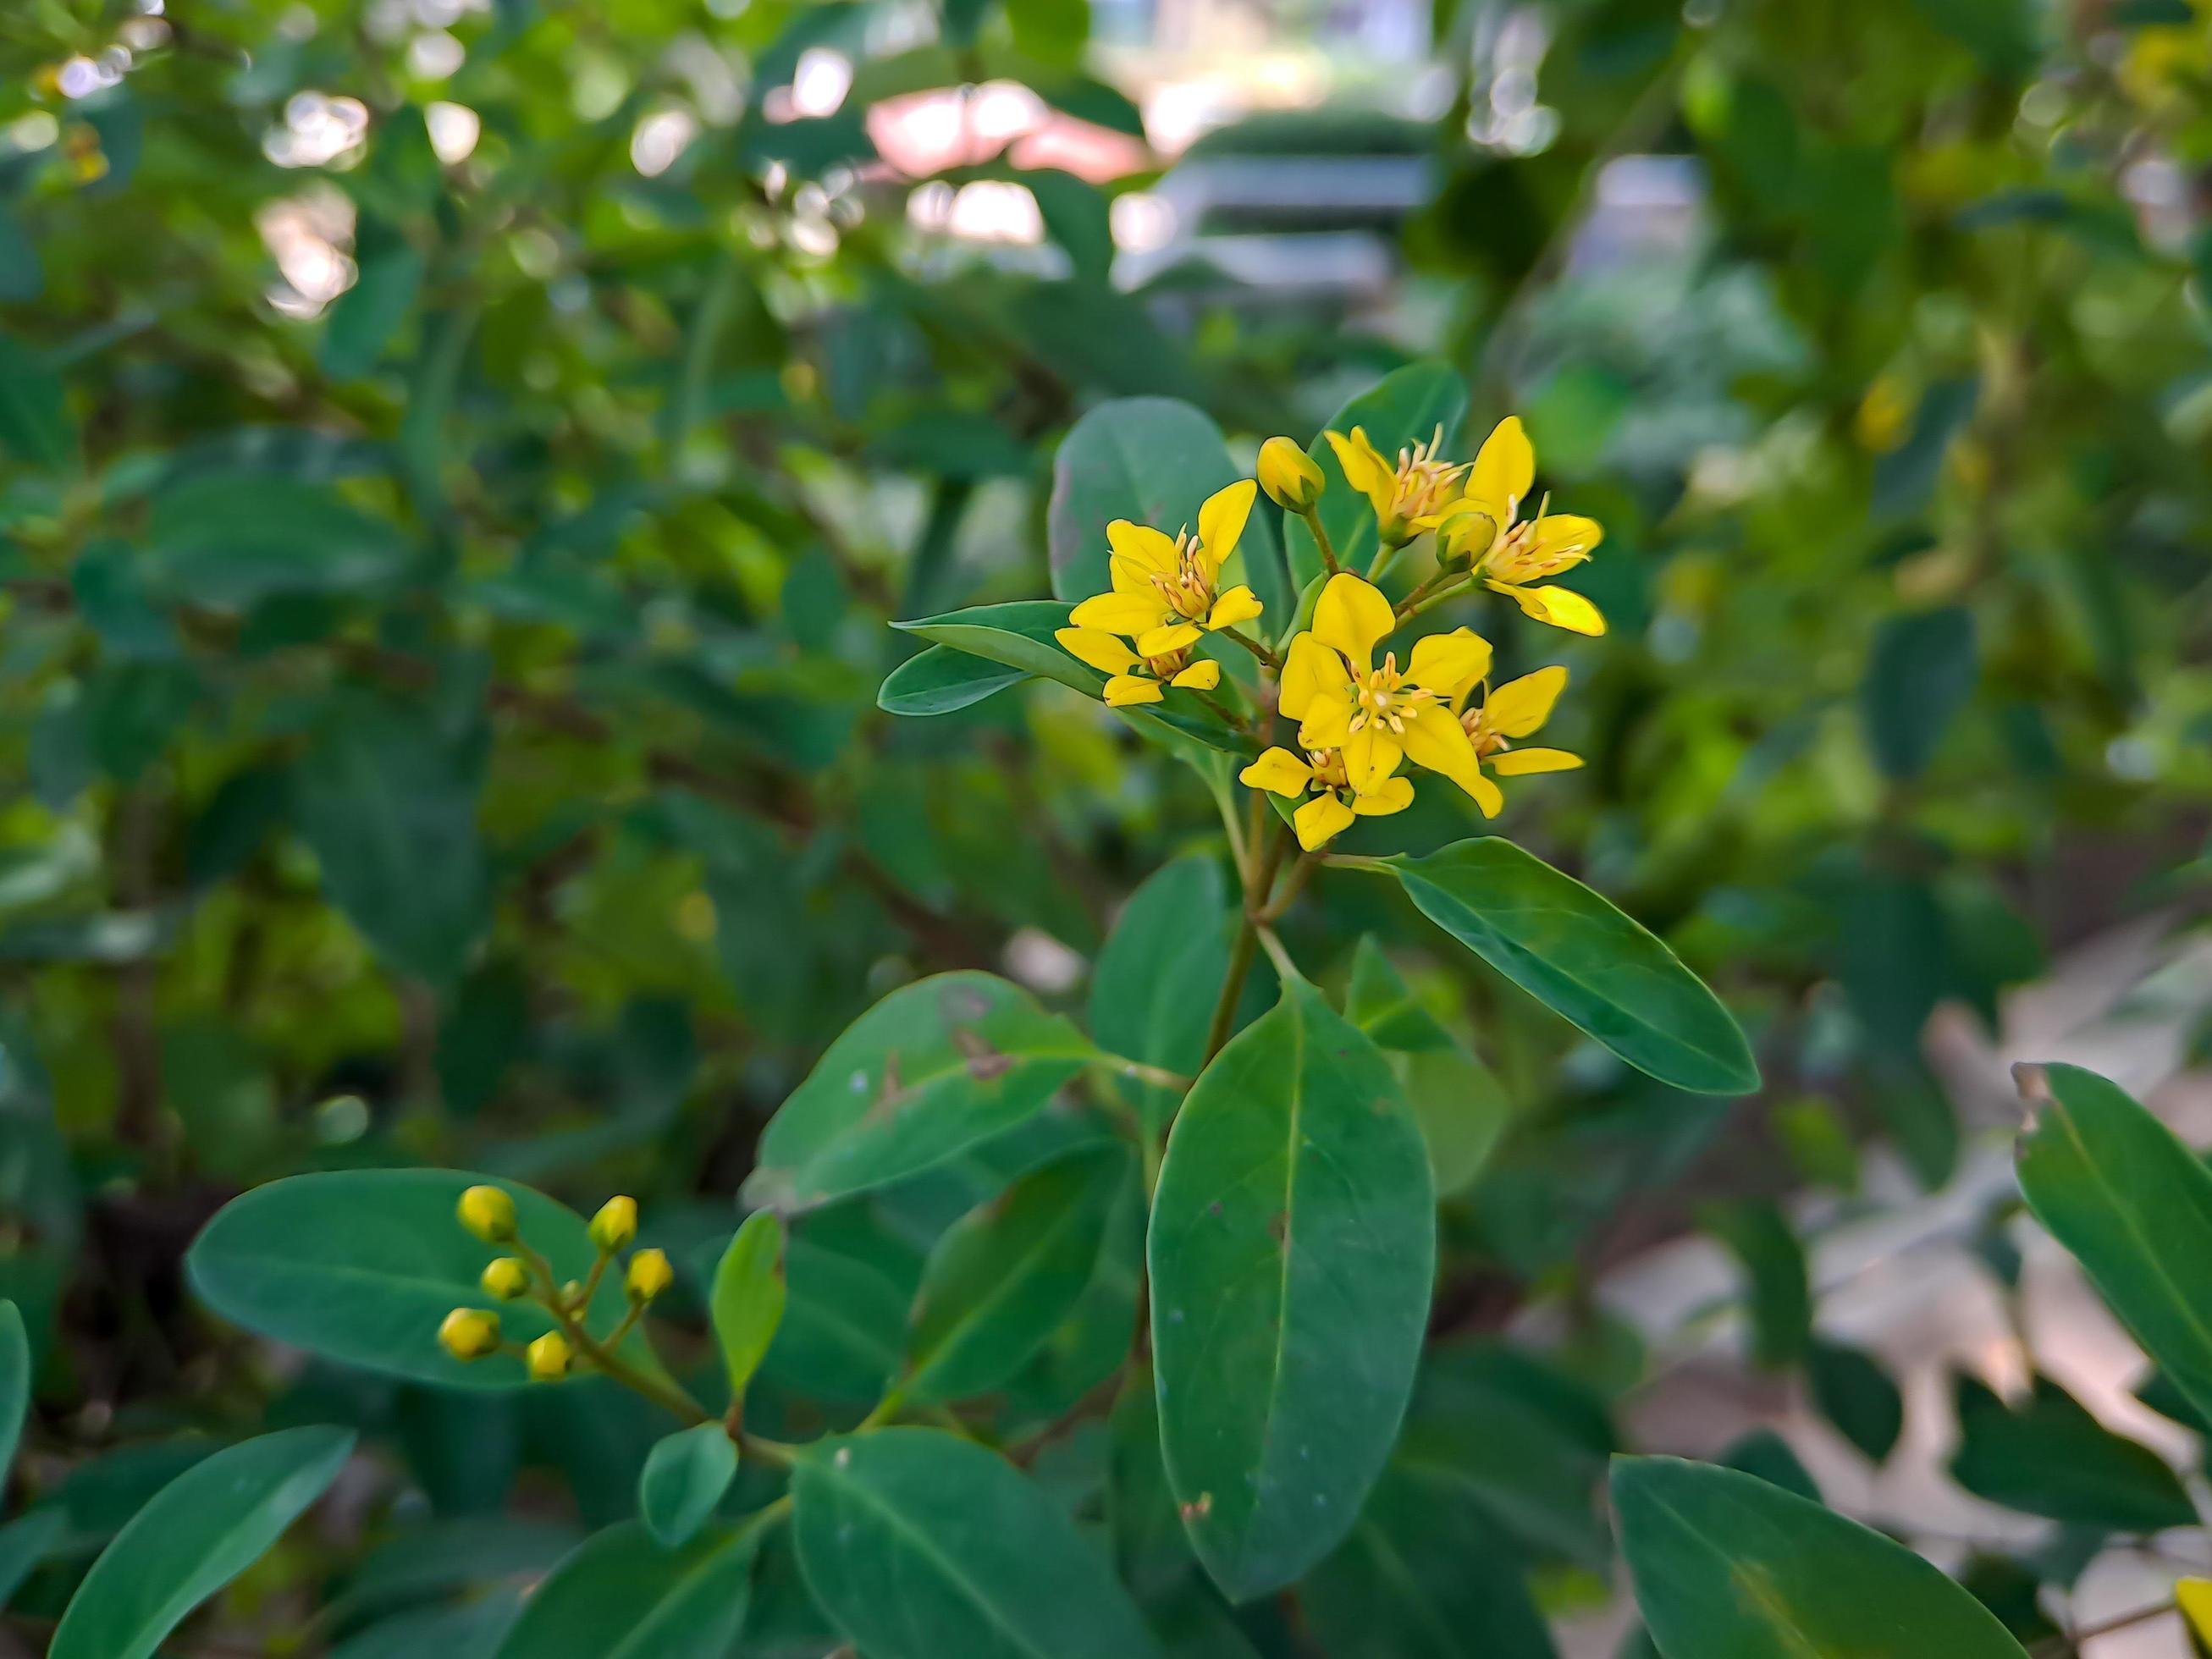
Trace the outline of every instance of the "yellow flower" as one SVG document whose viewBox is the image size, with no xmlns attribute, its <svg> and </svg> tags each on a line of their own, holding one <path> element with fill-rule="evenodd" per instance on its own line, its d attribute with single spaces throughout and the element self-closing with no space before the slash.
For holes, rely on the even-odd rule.
<svg viewBox="0 0 2212 1659">
<path fill-rule="evenodd" d="M 1467 465 L 1443 462 L 1436 455 L 1443 440 L 1441 425 L 1428 441 L 1401 450 L 1395 465 L 1382 456 L 1360 427 L 1355 426 L 1348 437 L 1331 430 L 1325 433 L 1348 483 L 1367 497 L 1376 514 L 1381 541 L 1389 545 L 1402 545 L 1418 532 L 1417 521 L 1441 512 Z"/>
<path fill-rule="evenodd" d="M 1523 775 L 1577 769 L 1583 763 L 1579 757 L 1562 750 L 1542 747 L 1514 747 L 1514 740 L 1532 735 L 1544 724 L 1568 679 L 1567 669 L 1554 665 L 1487 690 L 1481 702 L 1471 709 L 1465 706 L 1476 684 L 1473 680 L 1455 689 L 1451 702 L 1480 764 L 1498 776 Z M 1502 791 L 1486 775 L 1474 795 L 1486 816 L 1495 817 L 1503 806 Z"/>
<path fill-rule="evenodd" d="M 1511 596 L 1527 615 L 1540 622 L 1591 636 L 1605 633 L 1605 620 L 1590 600 L 1566 588 L 1537 585 L 1587 560 L 1603 535 L 1595 520 L 1577 515 L 1539 514 L 1529 520 L 1517 519 L 1534 480 L 1534 453 L 1517 417 L 1509 417 L 1498 423 L 1480 450 L 1458 497 L 1429 510 L 1419 521 L 1419 528 L 1435 530 L 1446 553 L 1468 556 L 1490 589 Z"/>
<path fill-rule="evenodd" d="M 573 1350 L 566 1339 L 558 1332 L 549 1332 L 530 1343 L 525 1352 L 529 1375 L 535 1380 L 546 1381 L 556 1380 L 567 1376 L 573 1360 Z"/>
<path fill-rule="evenodd" d="M 1280 678 L 1279 708 L 1284 714 L 1300 722 L 1298 741 L 1307 751 L 1340 751 L 1350 787 L 1358 794 L 1376 794 L 1403 759 L 1450 778 L 1478 799 L 1486 786 L 1469 735 L 1446 703 L 1455 690 L 1480 681 L 1489 669 L 1490 644 L 1465 629 L 1415 641 L 1403 671 L 1394 652 L 1376 664 L 1373 648 L 1397 626 L 1394 608 L 1380 591 L 1358 575 L 1340 572 L 1323 589 L 1316 604 L 1311 630 L 1291 640 Z"/>
<path fill-rule="evenodd" d="M 1237 549 L 1258 490 L 1249 478 L 1219 490 L 1201 506 L 1196 538 L 1186 530 L 1172 539 L 1158 530 L 1117 519 L 1108 526 L 1111 590 L 1076 605 L 1069 619 L 1076 628 L 1127 636 L 1135 642 L 1137 656 L 1154 659 L 1187 650 L 1205 630 L 1217 630 L 1259 617 L 1263 605 L 1248 586 L 1218 592 L 1220 570 Z"/>
<path fill-rule="evenodd" d="M 1292 813 L 1293 827 L 1303 848 L 1310 852 L 1320 848 L 1361 816 L 1389 815 L 1403 810 L 1414 799 L 1412 781 L 1400 776 L 1385 777 L 1373 790 L 1364 793 L 1352 789 L 1341 750 L 1310 751 L 1304 760 L 1282 746 L 1273 746 L 1241 771 L 1240 781 L 1293 799 L 1318 790 Z"/>
<path fill-rule="evenodd" d="M 501 1188 L 489 1185 L 474 1185 L 464 1191 L 456 1207 L 462 1224 L 479 1239 L 488 1243 L 504 1243 L 518 1236 L 515 1210 L 511 1196 Z"/>
<path fill-rule="evenodd" d="M 603 1254 L 611 1255 L 628 1245 L 635 1237 L 637 1224 L 637 1206 L 635 1200 L 628 1196 L 617 1195 L 608 1200 L 589 1224 L 588 1232 L 592 1242 Z"/>
<path fill-rule="evenodd" d="M 1289 437 L 1278 436 L 1268 439 L 1260 451 L 1256 469 L 1259 485 L 1276 504 L 1292 513 L 1305 513 L 1316 504 L 1325 489 L 1325 477 L 1311 458 Z"/>
<path fill-rule="evenodd" d="M 1221 678 L 1220 664 L 1208 658 L 1193 659 L 1188 646 L 1142 658 L 1115 635 L 1096 628 L 1070 627 L 1056 630 L 1055 639 L 1071 654 L 1110 677 L 1103 691 L 1103 701 L 1113 708 L 1161 701 L 1164 685 L 1212 691 Z"/>
<path fill-rule="evenodd" d="M 500 1322 L 496 1313 L 457 1307 L 446 1316 L 438 1331 L 440 1342 L 455 1358 L 469 1363 L 496 1352 L 501 1342 Z"/>
<path fill-rule="evenodd" d="M 657 1248 L 637 1251 L 629 1262 L 625 1279 L 625 1291 L 630 1301 L 641 1304 L 651 1302 L 667 1288 L 673 1278 L 672 1269 L 666 1254 Z"/>
<path fill-rule="evenodd" d="M 514 1257 L 501 1257 L 488 1264 L 481 1275 L 481 1285 L 487 1293 L 501 1300 L 515 1300 L 524 1295 L 529 1288 L 530 1278 L 527 1268 L 520 1260 Z"/>
</svg>

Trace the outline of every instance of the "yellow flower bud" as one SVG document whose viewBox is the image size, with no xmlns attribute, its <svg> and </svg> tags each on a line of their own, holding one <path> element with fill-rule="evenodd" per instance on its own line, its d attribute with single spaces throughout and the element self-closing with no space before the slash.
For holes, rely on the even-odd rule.
<svg viewBox="0 0 2212 1659">
<path fill-rule="evenodd" d="M 568 1340 L 557 1332 L 550 1332 L 530 1342 L 526 1351 L 526 1362 L 531 1377 L 541 1381 L 558 1380 L 568 1375 L 573 1358 L 573 1351 Z"/>
<path fill-rule="evenodd" d="M 589 1237 L 602 1253 L 611 1255 L 626 1247 L 635 1237 L 637 1226 L 637 1206 L 635 1200 L 627 1196 L 618 1195 L 607 1200 L 589 1224 Z"/>
<path fill-rule="evenodd" d="M 1261 448 L 1256 471 L 1259 483 L 1270 498 L 1287 511 L 1302 514 L 1313 507 L 1322 493 L 1326 479 L 1312 459 L 1288 437 L 1278 436 L 1269 439 Z"/>
<path fill-rule="evenodd" d="M 513 1199 L 504 1190 L 489 1185 L 477 1185 L 465 1189 L 458 1204 L 459 1218 L 468 1231 L 484 1242 L 497 1243 L 509 1241 L 517 1237 L 517 1223 Z"/>
<path fill-rule="evenodd" d="M 500 1300 L 511 1301 L 522 1297 L 530 1286 L 529 1271 L 521 1261 L 514 1257 L 500 1257 L 488 1264 L 481 1275 L 481 1285 L 487 1293 Z"/>
<path fill-rule="evenodd" d="M 653 1301 L 673 1280 L 672 1268 L 665 1252 L 657 1249 L 648 1249 L 636 1253 L 630 1261 L 625 1279 L 625 1289 L 630 1301 L 641 1304 Z"/>
<path fill-rule="evenodd" d="M 1466 569 L 1488 552 L 1497 538 L 1498 521 L 1487 513 L 1472 509 L 1449 514 L 1437 527 L 1436 534 L 1437 560 L 1441 568 L 1447 570 Z"/>
<path fill-rule="evenodd" d="M 496 1352 L 500 1345 L 500 1320 L 495 1312 L 457 1307 L 446 1316 L 439 1329 L 439 1340 L 447 1351 L 459 1361 L 473 1362 Z"/>
</svg>

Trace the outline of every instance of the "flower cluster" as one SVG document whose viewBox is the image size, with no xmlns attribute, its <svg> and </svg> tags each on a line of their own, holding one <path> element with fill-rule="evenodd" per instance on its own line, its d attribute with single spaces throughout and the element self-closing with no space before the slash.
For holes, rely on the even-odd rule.
<svg viewBox="0 0 2212 1659">
<path fill-rule="evenodd" d="M 502 1303 L 530 1299 L 550 1315 L 556 1328 L 523 1345 L 504 1340 L 497 1311 L 465 1307 L 453 1309 L 439 1326 L 439 1340 L 455 1358 L 471 1363 L 503 1352 L 521 1358 L 532 1379 L 551 1382 L 567 1376 L 580 1360 L 590 1367 L 607 1370 L 619 1364 L 612 1357 L 648 1305 L 672 1283 L 673 1271 L 665 1253 L 655 1248 L 635 1251 L 623 1275 L 629 1310 L 615 1329 L 604 1338 L 592 1338 L 585 1327 L 589 1310 L 610 1264 L 635 1240 L 638 1206 L 629 1196 L 611 1197 L 598 1212 L 587 1228 L 598 1257 L 584 1280 L 559 1281 L 549 1261 L 522 1238 L 513 1198 L 501 1188 L 477 1184 L 465 1190 L 456 1208 L 462 1226 L 485 1243 L 511 1246 L 515 1254 L 497 1256 L 485 1266 L 479 1280 L 487 1295 Z"/>
<path fill-rule="evenodd" d="M 1240 540 L 1256 494 L 1253 480 L 1217 492 L 1200 509 L 1198 535 L 1166 533 L 1118 520 L 1108 527 L 1112 590 L 1077 605 L 1057 639 L 1072 654 L 1109 676 L 1103 699 L 1114 706 L 1158 702 L 1171 687 L 1210 693 L 1220 684 L 1220 664 L 1191 653 L 1205 633 L 1227 630 L 1274 671 L 1275 713 L 1297 723 L 1296 750 L 1272 744 L 1239 774 L 1245 785 L 1300 803 L 1290 814 L 1301 847 L 1313 852 L 1361 817 L 1402 811 L 1414 798 L 1402 764 L 1439 773 L 1460 786 L 1488 817 L 1504 806 L 1498 778 L 1566 769 L 1582 763 L 1567 750 L 1523 744 L 1543 726 L 1567 680 L 1558 665 L 1491 687 L 1492 645 L 1468 629 L 1416 639 L 1405 656 L 1376 650 L 1419 610 L 1478 584 L 1513 599 L 1528 617 L 1576 633 L 1602 635 L 1606 623 L 1592 602 L 1549 580 L 1589 558 L 1603 533 L 1594 520 L 1544 511 L 1522 517 L 1534 477 L 1534 453 L 1519 420 L 1510 416 L 1495 427 L 1471 463 L 1442 459 L 1442 432 L 1388 460 L 1361 428 L 1324 434 L 1346 481 L 1365 498 L 1375 514 L 1382 563 L 1424 532 L 1435 536 L 1438 573 L 1397 606 L 1365 575 L 1339 568 L 1318 509 L 1327 480 L 1310 456 L 1285 437 L 1270 438 L 1259 453 L 1256 484 L 1287 512 L 1304 517 L 1330 574 L 1314 600 L 1310 628 L 1293 635 L 1280 656 L 1233 630 L 1262 612 L 1249 586 L 1219 591 L 1220 572 Z"/>
</svg>

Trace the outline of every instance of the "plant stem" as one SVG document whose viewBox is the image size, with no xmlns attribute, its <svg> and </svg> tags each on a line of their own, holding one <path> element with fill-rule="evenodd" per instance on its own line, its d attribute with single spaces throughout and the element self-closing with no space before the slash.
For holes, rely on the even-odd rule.
<svg viewBox="0 0 2212 1659">
<path fill-rule="evenodd" d="M 2056 1656 L 2069 1652 L 2085 1641 L 2123 1630 L 2176 1611 L 2176 1604 L 2172 1599 L 2091 1626 L 2084 1626 L 2057 1635 L 2041 1638 L 2030 1648 L 2030 1654 L 2039 1659 L 2046 1655 Z"/>
<path fill-rule="evenodd" d="M 715 1420 L 680 1387 L 641 1372 L 590 1334 L 576 1314 L 562 1304 L 559 1281 L 546 1258 L 517 1237 L 512 1246 L 544 1284 L 538 1299 L 555 1320 L 576 1352 L 609 1377 L 661 1406 L 689 1427 Z M 618 1342 L 635 1322 L 635 1308 L 614 1339 Z"/>
<path fill-rule="evenodd" d="M 1401 623 L 1449 599 L 1471 590 L 1474 584 L 1472 572 L 1460 574 L 1454 579 L 1425 592 L 1418 588 L 1398 607 L 1397 620 Z"/>
<path fill-rule="evenodd" d="M 1097 1063 L 1129 1079 L 1179 1092 L 1188 1091 L 1193 1079 L 1175 1072 L 1116 1054 L 1102 1053 Z"/>
<path fill-rule="evenodd" d="M 1358 870 L 1376 874 L 1391 875 L 1395 873 L 1388 860 L 1370 856 L 1335 854 L 1322 855 L 1321 861 L 1331 867 Z"/>
<path fill-rule="evenodd" d="M 1315 540 L 1327 572 L 1333 575 L 1339 573 L 1340 568 L 1331 540 L 1321 520 L 1316 505 L 1308 508 L 1301 514 Z"/>
<path fill-rule="evenodd" d="M 1271 926 L 1261 925 L 1255 930 L 1260 943 L 1266 950 L 1279 976 L 1286 981 L 1301 977 L 1295 963 Z"/>
<path fill-rule="evenodd" d="M 1280 669 L 1280 660 L 1271 649 L 1233 627 L 1228 627 L 1215 630 L 1243 647 L 1263 664 L 1272 669 Z"/>
<path fill-rule="evenodd" d="M 1270 926 L 1279 919 L 1294 900 L 1321 860 L 1316 854 L 1303 851 L 1273 897 L 1260 911 L 1257 920 L 1261 924 Z"/>
<path fill-rule="evenodd" d="M 1200 1072 L 1226 1043 L 1257 945 L 1257 926 L 1249 915 L 1243 918 L 1233 945 L 1227 972 L 1211 1019 Z"/>
</svg>

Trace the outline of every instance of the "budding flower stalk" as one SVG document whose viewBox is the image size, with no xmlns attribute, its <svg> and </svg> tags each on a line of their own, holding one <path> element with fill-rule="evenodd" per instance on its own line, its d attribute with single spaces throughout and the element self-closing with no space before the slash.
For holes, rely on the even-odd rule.
<svg viewBox="0 0 2212 1659">
<path fill-rule="evenodd" d="M 652 1301 L 663 1292 L 673 1280 L 672 1268 L 665 1253 L 657 1248 L 638 1251 L 629 1263 L 625 1279 L 625 1292 L 631 1302 L 641 1306 Z"/>
<path fill-rule="evenodd" d="M 515 1210 L 512 1197 L 501 1188 L 481 1183 L 469 1188 L 461 1195 L 457 1207 L 459 1220 L 469 1231 L 485 1243 L 500 1243 L 515 1239 L 518 1231 Z"/>
<path fill-rule="evenodd" d="M 500 1320 L 495 1312 L 457 1307 L 446 1316 L 439 1329 L 439 1341 L 455 1359 L 471 1363 L 497 1352 L 501 1342 Z"/>
<path fill-rule="evenodd" d="M 623 1194 L 609 1199 L 590 1222 L 588 1231 L 592 1241 L 602 1254 L 611 1255 L 628 1246 L 635 1238 L 637 1228 L 637 1206 L 635 1200 Z"/>
<path fill-rule="evenodd" d="M 556 1332 L 548 1332 L 528 1345 L 526 1358 L 530 1376 L 538 1381 L 558 1381 L 568 1373 L 574 1357 L 573 1349 L 565 1337 Z"/>
<path fill-rule="evenodd" d="M 519 1258 L 500 1257 L 488 1264 L 481 1275 L 481 1285 L 487 1293 L 501 1301 L 515 1301 L 527 1292 L 530 1284 L 529 1270 Z"/>
</svg>

